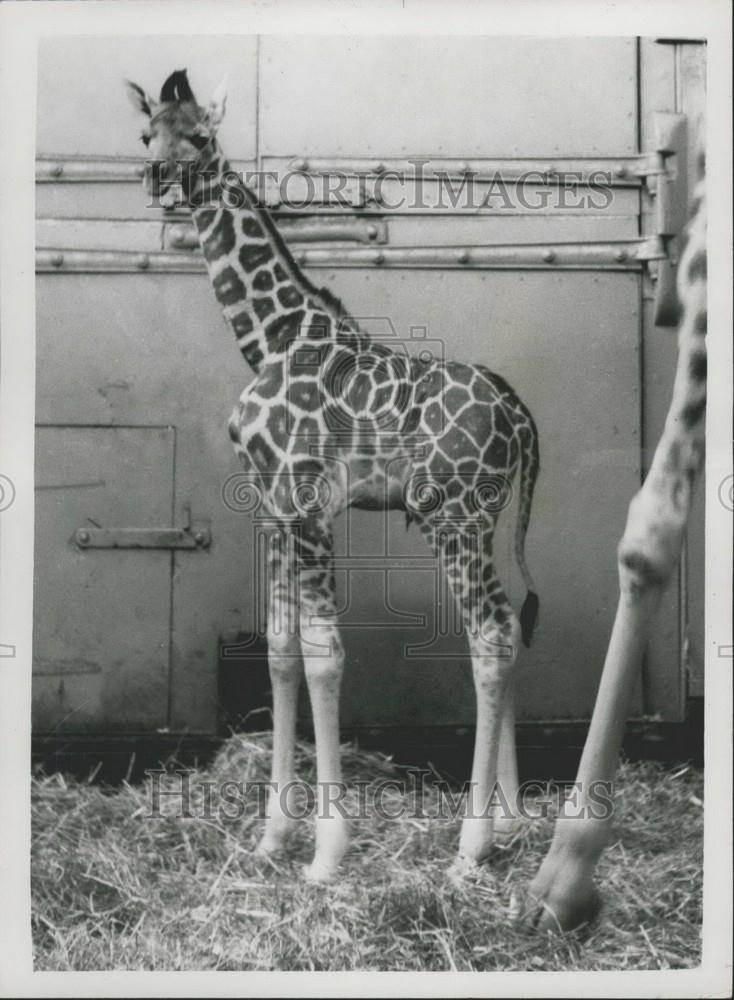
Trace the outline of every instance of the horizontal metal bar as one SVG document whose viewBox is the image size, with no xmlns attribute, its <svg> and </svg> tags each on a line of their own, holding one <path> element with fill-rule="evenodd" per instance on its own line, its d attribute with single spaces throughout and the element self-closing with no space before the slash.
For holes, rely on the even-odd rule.
<svg viewBox="0 0 734 1000">
<path fill-rule="evenodd" d="M 387 224 L 381 220 L 368 221 L 354 218 L 329 218 L 320 220 L 282 220 L 278 225 L 279 232 L 287 242 L 295 244 L 304 243 L 334 241 L 380 244 L 387 242 Z M 198 233 L 194 225 L 184 222 L 164 225 L 164 246 L 173 249 L 198 250 L 200 245 Z"/>
<path fill-rule="evenodd" d="M 35 168 L 35 181 L 41 183 L 140 183 L 144 175 L 145 159 L 126 157 L 76 156 L 39 154 L 36 159 Z M 239 172 L 254 170 L 254 161 L 243 161 L 232 161 L 232 168 Z"/>
<path fill-rule="evenodd" d="M 36 273 L 61 272 L 102 273 L 107 272 L 120 273 L 149 271 L 175 273 L 200 273 L 205 271 L 205 264 L 202 257 L 182 252 L 157 252 L 143 253 L 127 251 L 86 250 L 46 248 L 36 250 Z"/>
<path fill-rule="evenodd" d="M 262 163 L 268 202 L 273 189 L 276 204 L 278 181 L 268 174 L 275 173 L 280 178 L 290 173 L 320 175 L 373 176 L 396 174 L 406 181 L 423 179 L 430 180 L 449 178 L 457 179 L 470 175 L 479 180 L 500 180 L 507 181 L 534 178 L 539 182 L 551 182 L 571 175 L 576 183 L 585 184 L 604 177 L 611 184 L 637 184 L 643 178 L 664 173 L 664 161 L 657 152 L 646 152 L 638 155 L 613 157 L 443 158 L 414 157 L 409 158 L 313 157 L 266 157 Z M 40 183 L 139 183 L 144 173 L 144 161 L 139 158 L 62 156 L 55 157 L 41 154 L 36 159 L 36 181 Z M 255 170 L 253 161 L 231 161 L 232 169 L 241 174 Z M 348 194 L 346 190 L 341 192 L 343 198 Z"/>
<path fill-rule="evenodd" d="M 144 162 L 138 159 L 133 160 L 122 158 L 110 159 L 96 158 L 92 159 L 73 157 L 40 157 L 36 158 L 35 180 L 41 183 L 65 183 L 69 182 L 102 183 L 116 182 L 139 183 L 144 175 Z"/>
<path fill-rule="evenodd" d="M 664 243 L 657 235 L 642 239 L 601 242 L 452 246 L 361 248 L 315 248 L 295 252 L 296 259 L 303 267 L 352 268 L 377 267 L 486 269 L 508 269 L 639 270 L 646 262 L 666 259 Z M 36 251 L 36 270 L 41 273 L 112 272 L 199 273 L 205 270 L 203 257 L 183 252 L 138 253 L 123 251 L 45 249 Z"/>
<path fill-rule="evenodd" d="M 190 528 L 110 528 L 85 526 L 75 531 L 74 540 L 79 547 L 85 549 L 200 549 L 209 547 L 211 541 L 211 534 L 208 525 L 194 525 Z"/>
<path fill-rule="evenodd" d="M 296 254 L 298 262 L 308 266 L 344 267 L 381 266 L 424 267 L 451 267 L 484 269 L 507 268 L 590 268 L 637 269 L 644 261 L 665 258 L 665 252 L 660 241 L 655 237 L 644 240 L 631 240 L 602 243 L 558 243 L 536 244 L 417 247 L 387 247 L 379 250 L 353 249 L 343 252 L 331 249 L 314 249 Z"/>
<path fill-rule="evenodd" d="M 578 183 L 584 184 L 604 177 L 614 184 L 637 184 L 643 177 L 664 173 L 664 163 L 656 151 L 632 156 L 609 157 L 487 158 L 369 158 L 335 157 L 326 158 L 309 156 L 297 157 L 288 161 L 288 168 L 295 172 L 321 175 L 340 174 L 377 176 L 395 174 L 406 180 L 417 179 L 459 178 L 471 175 L 478 180 L 505 180 L 533 179 L 551 182 L 570 175 Z M 264 166 L 268 165 L 267 157 Z"/>
</svg>

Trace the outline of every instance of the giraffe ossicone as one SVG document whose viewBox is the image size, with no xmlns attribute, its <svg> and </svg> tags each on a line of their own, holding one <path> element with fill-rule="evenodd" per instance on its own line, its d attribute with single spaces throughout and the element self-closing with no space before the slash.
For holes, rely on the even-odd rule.
<svg viewBox="0 0 734 1000">
<path fill-rule="evenodd" d="M 273 692 L 273 788 L 259 851 L 266 854 L 283 848 L 294 825 L 276 790 L 293 781 L 297 691 L 304 671 L 313 711 L 319 796 L 315 855 L 306 875 L 318 881 L 333 877 L 348 845 L 347 822 L 329 803 L 329 789 L 341 782 L 338 705 L 344 654 L 337 626 L 332 525 L 336 515 L 349 506 L 375 510 L 402 509 L 432 547 L 450 585 L 467 631 L 477 702 L 476 740 L 470 788 L 459 844 L 459 857 L 475 863 L 486 857 L 492 843 L 493 819 L 486 806 L 497 781 L 510 802 L 518 789 L 511 678 L 520 640 L 529 645 L 538 612 L 538 600 L 523 552 L 539 465 L 538 434 L 532 415 L 507 382 L 486 367 L 408 355 L 365 333 L 330 292 L 314 286 L 295 261 L 267 208 L 244 182 L 233 175 L 215 137 L 226 106 L 222 89 L 207 108 L 198 106 L 184 69 L 166 78 L 157 101 L 132 82 L 127 85 L 132 104 L 144 119 L 143 141 L 149 151 L 144 180 L 149 192 L 160 198 L 179 187 L 178 197 L 190 208 L 214 291 L 243 356 L 255 373 L 229 419 L 229 432 L 239 458 L 255 481 L 275 531 L 268 562 L 268 653 Z M 494 570 L 492 543 L 496 521 L 516 478 L 519 482 L 515 553 L 528 592 L 520 617 L 516 615 Z"/>
</svg>

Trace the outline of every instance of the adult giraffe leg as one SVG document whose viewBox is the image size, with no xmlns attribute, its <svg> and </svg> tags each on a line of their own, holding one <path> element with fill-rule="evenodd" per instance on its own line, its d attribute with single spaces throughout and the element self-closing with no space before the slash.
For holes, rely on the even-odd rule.
<svg viewBox="0 0 734 1000">
<path fill-rule="evenodd" d="M 331 525 L 325 515 L 305 520 L 296 542 L 299 552 L 300 631 L 302 653 L 313 716 L 317 760 L 316 839 L 314 859 L 304 872 L 309 880 L 319 882 L 329 881 L 334 877 L 349 842 L 348 825 L 339 805 L 343 790 L 339 743 L 339 696 L 344 663 L 344 652 L 336 621 L 336 604 Z"/>
<path fill-rule="evenodd" d="M 525 917 L 541 927 L 571 929 L 592 919 L 600 900 L 591 878 L 611 832 L 612 809 L 600 810 L 591 798 L 595 783 L 613 781 L 634 682 L 640 668 L 650 627 L 664 590 L 678 565 L 695 483 L 703 465 L 706 388 L 706 231 L 704 191 L 701 183 L 694 204 L 695 212 L 679 271 L 679 291 L 683 309 L 678 338 L 678 359 L 672 399 L 663 432 L 644 484 L 630 504 L 626 528 L 618 549 L 620 596 L 596 702 L 578 774 L 579 794 L 574 812 L 582 818 L 559 818 L 549 852 L 529 890 Z"/>
<path fill-rule="evenodd" d="M 265 828 L 256 853 L 266 855 L 284 848 L 295 822 L 286 813 L 287 787 L 295 778 L 294 752 L 298 692 L 303 672 L 297 614 L 293 552 L 288 552 L 290 537 L 286 531 L 274 531 L 268 540 L 268 613 L 267 618 L 268 660 L 273 699 L 273 744 L 270 787 Z"/>
</svg>

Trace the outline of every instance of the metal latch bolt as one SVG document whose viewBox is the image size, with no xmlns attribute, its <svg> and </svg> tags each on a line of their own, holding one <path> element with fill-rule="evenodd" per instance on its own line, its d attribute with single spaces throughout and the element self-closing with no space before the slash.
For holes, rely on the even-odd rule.
<svg viewBox="0 0 734 1000">
<path fill-rule="evenodd" d="M 211 529 L 208 522 L 192 522 L 190 508 L 187 504 L 184 509 L 185 521 L 183 527 L 165 528 L 106 528 L 88 518 L 88 524 L 76 529 L 73 539 L 81 549 L 135 549 L 192 550 L 208 548 L 211 544 Z"/>
</svg>

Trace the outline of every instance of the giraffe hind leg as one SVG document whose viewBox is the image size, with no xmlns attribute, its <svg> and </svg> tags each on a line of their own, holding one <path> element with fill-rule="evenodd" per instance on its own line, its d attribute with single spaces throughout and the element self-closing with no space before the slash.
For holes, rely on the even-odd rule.
<svg viewBox="0 0 734 1000">
<path fill-rule="evenodd" d="M 475 743 L 471 777 L 459 843 L 459 857 L 451 872 L 457 876 L 485 858 L 492 846 L 494 828 L 503 835 L 509 832 L 515 812 L 518 781 L 514 739 L 514 714 L 511 679 L 520 641 L 521 627 L 496 575 L 491 560 L 492 521 L 487 520 L 458 530 L 456 526 L 441 528 L 425 522 L 420 526 L 431 540 L 439 562 L 439 572 L 445 573 L 463 619 L 470 650 L 477 709 Z"/>
</svg>

